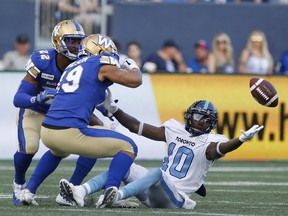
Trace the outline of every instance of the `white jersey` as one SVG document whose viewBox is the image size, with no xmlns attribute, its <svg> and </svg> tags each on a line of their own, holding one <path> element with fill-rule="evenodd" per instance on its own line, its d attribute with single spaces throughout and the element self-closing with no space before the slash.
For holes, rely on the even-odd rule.
<svg viewBox="0 0 288 216">
<path fill-rule="evenodd" d="M 164 159 L 162 167 L 163 174 L 163 178 L 170 182 L 173 182 L 174 185 L 180 193 L 183 192 L 190 196 L 190 194 L 194 192 L 203 184 L 206 177 L 209 169 L 215 161 L 210 161 L 206 159 L 206 149 L 211 142 L 227 142 L 228 140 L 226 136 L 218 134 L 212 132 L 191 138 L 191 134 L 185 130 L 185 125 L 173 119 L 171 119 L 166 122 L 162 125 L 165 127 L 165 131 L 166 141 L 168 145 L 168 155 Z"/>
</svg>

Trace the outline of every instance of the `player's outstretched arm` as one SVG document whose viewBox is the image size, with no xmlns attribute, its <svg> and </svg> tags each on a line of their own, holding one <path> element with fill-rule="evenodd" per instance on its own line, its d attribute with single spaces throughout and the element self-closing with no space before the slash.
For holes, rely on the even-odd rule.
<svg viewBox="0 0 288 216">
<path fill-rule="evenodd" d="M 165 128 L 163 127 L 158 127 L 148 124 L 141 122 L 135 118 L 126 113 L 120 109 L 118 108 L 116 112 L 113 114 L 116 119 L 125 127 L 131 131 L 131 132 L 136 133 L 139 135 L 143 135 L 143 136 L 153 140 L 160 141 L 166 141 L 165 134 Z"/>
<path fill-rule="evenodd" d="M 111 81 L 128 87 L 135 88 L 141 85 L 142 83 L 142 73 L 134 60 L 130 59 L 126 59 L 124 63 L 121 66 L 121 68 L 126 68 L 124 69 L 120 69 L 116 66 L 108 65 L 103 65 L 100 70 L 98 76 L 101 81 L 105 81 L 103 80 L 108 79 Z"/>
<path fill-rule="evenodd" d="M 264 128 L 264 126 L 255 125 L 246 131 L 241 130 L 241 132 L 242 134 L 237 138 L 232 139 L 226 142 L 219 142 L 217 143 L 213 142 L 208 145 L 206 152 L 206 158 L 209 160 L 214 160 L 219 158 L 223 156 L 227 153 L 231 152 L 235 150 L 239 147 L 245 142 L 248 141 L 258 134 L 258 132 Z"/>
</svg>

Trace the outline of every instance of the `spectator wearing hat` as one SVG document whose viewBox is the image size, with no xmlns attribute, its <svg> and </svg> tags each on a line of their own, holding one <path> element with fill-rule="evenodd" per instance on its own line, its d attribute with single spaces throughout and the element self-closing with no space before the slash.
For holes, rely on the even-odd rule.
<svg viewBox="0 0 288 216">
<path fill-rule="evenodd" d="M 203 40 L 198 40 L 194 45 L 195 50 L 194 57 L 194 58 L 187 62 L 187 65 L 189 72 L 194 73 L 208 73 L 208 58 L 210 54 L 210 49 L 208 44 L 207 41 Z"/>
<path fill-rule="evenodd" d="M 17 36 L 15 45 L 16 49 L 16 50 L 9 51 L 4 54 L 3 61 L 3 69 L 6 70 L 24 70 L 24 67 L 28 60 L 29 60 L 29 56 L 30 56 L 28 52 L 30 47 L 30 44 L 28 36 L 24 34 L 21 34 Z"/>
<path fill-rule="evenodd" d="M 163 73 L 168 72 L 172 73 L 179 72 L 187 72 L 187 67 L 184 61 L 178 45 L 176 44 L 174 40 L 168 40 L 163 43 L 162 48 L 155 53 L 150 55 L 146 60 L 143 65 L 143 70 L 152 73 L 156 72 Z"/>
</svg>

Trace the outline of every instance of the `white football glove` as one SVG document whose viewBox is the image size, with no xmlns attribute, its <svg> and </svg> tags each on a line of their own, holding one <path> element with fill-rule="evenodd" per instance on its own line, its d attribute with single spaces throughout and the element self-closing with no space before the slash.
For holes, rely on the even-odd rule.
<svg viewBox="0 0 288 216">
<path fill-rule="evenodd" d="M 253 126 L 248 130 L 247 131 L 241 130 L 241 134 L 242 133 L 239 138 L 240 141 L 243 142 L 249 141 L 251 139 L 256 135 L 259 134 L 257 133 L 265 127 L 263 126 L 255 125 Z"/>
<path fill-rule="evenodd" d="M 113 114 L 118 110 L 118 106 L 115 104 L 119 101 L 117 100 L 114 101 L 112 98 L 112 95 L 110 90 L 108 87 L 107 90 L 105 101 L 104 100 L 103 104 L 105 108 L 109 113 Z"/>
<path fill-rule="evenodd" d="M 121 69 L 125 69 L 126 71 L 126 69 L 131 70 L 135 68 L 139 69 L 138 65 L 137 64 L 133 59 L 129 58 L 125 58 L 124 60 L 120 62 L 120 67 Z"/>
</svg>

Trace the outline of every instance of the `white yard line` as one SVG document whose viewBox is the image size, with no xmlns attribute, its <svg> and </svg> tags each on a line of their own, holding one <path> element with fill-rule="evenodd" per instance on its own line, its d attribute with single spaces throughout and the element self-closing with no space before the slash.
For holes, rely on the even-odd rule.
<svg viewBox="0 0 288 216">
<path fill-rule="evenodd" d="M 288 171 L 288 167 L 213 167 L 209 170 L 212 172 L 286 172 Z M 0 166 L 0 171 L 12 171 L 14 170 L 14 166 Z M 56 169 L 59 171 L 74 171 L 75 167 L 71 166 L 73 167 L 60 167 Z M 105 171 L 109 168 L 107 167 L 97 167 L 97 164 L 95 168 L 93 168 L 93 171 Z M 148 169 L 153 169 L 158 167 L 145 167 Z M 34 170 L 35 168 L 35 166 L 31 167 L 28 169 Z"/>
<path fill-rule="evenodd" d="M 288 186 L 288 182 L 261 182 L 243 181 L 220 181 L 214 182 L 209 181 L 205 182 L 205 185 L 223 186 Z"/>
</svg>

